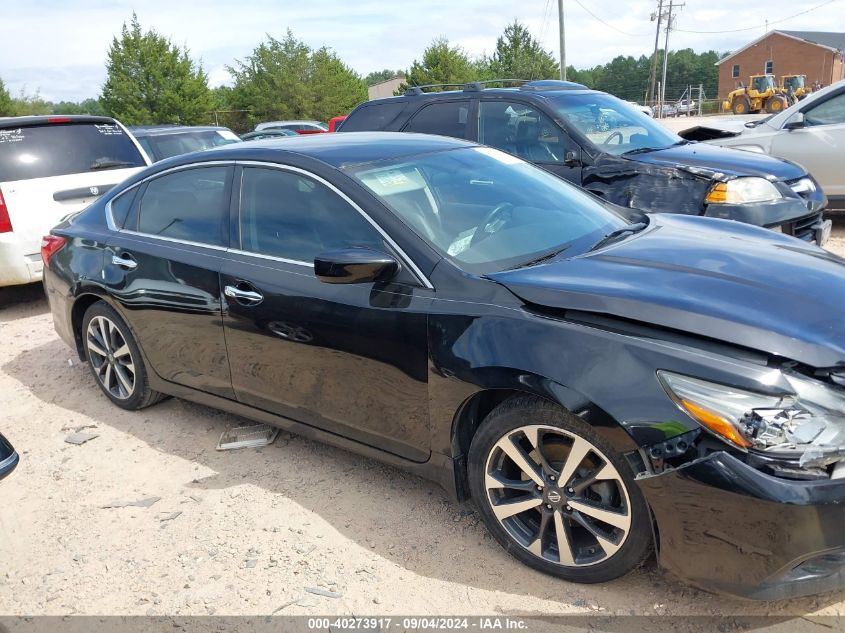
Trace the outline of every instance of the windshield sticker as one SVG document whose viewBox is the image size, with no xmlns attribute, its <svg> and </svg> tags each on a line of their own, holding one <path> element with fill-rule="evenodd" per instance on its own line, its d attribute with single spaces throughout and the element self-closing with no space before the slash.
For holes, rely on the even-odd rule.
<svg viewBox="0 0 845 633">
<path fill-rule="evenodd" d="M 409 180 L 405 174 L 399 170 L 392 170 L 388 171 L 375 173 L 375 175 L 382 187 L 394 189 L 397 188 L 404 188 L 409 184 Z"/>
<path fill-rule="evenodd" d="M 0 130 L 0 143 L 13 143 L 23 141 L 25 138 L 21 128 L 11 130 Z"/>
<path fill-rule="evenodd" d="M 118 125 L 114 124 L 95 124 L 94 128 L 95 127 L 100 134 L 107 135 L 122 135 L 123 132 Z"/>
<path fill-rule="evenodd" d="M 227 140 L 236 141 L 240 140 L 238 136 L 232 132 L 228 130 L 217 130 L 218 135 Z"/>
<path fill-rule="evenodd" d="M 488 147 L 477 147 L 473 150 L 495 159 L 503 164 L 510 165 L 522 164 L 524 162 L 519 158 L 496 149 Z"/>
<path fill-rule="evenodd" d="M 450 245 L 447 251 L 448 254 L 453 257 L 458 255 L 467 249 L 471 244 L 472 239 L 478 228 L 474 227 L 459 234 L 457 239 Z"/>
</svg>

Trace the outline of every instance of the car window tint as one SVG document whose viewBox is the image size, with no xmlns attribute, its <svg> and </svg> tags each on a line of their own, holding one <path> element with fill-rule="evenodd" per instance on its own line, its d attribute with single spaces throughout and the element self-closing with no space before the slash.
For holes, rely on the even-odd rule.
<svg viewBox="0 0 845 633">
<path fill-rule="evenodd" d="M 240 230 L 242 249 L 251 252 L 311 263 L 318 254 L 331 249 L 359 246 L 383 249 L 384 245 L 381 235 L 357 210 L 322 183 L 296 173 L 272 169 L 248 168 L 243 171 L 241 190 Z"/>
<path fill-rule="evenodd" d="M 466 138 L 466 126 L 469 110 L 469 101 L 446 102 L 434 103 L 426 106 L 417 113 L 403 131 L 420 133 L 435 134 L 459 138 Z"/>
<path fill-rule="evenodd" d="M 805 124 L 809 126 L 827 125 L 840 124 L 845 123 L 845 92 L 840 95 L 833 97 L 814 107 L 805 113 Z"/>
<path fill-rule="evenodd" d="M 149 182 L 141 200 L 139 215 L 138 230 L 143 233 L 221 246 L 227 245 L 227 219 L 229 204 L 229 167 L 215 166 L 189 169 L 162 176 Z"/>
<path fill-rule="evenodd" d="M 482 101 L 480 105 L 479 130 L 479 142 L 502 150 L 532 162 L 562 162 L 565 157 L 565 147 L 562 131 L 548 116 L 523 103 L 502 101 Z"/>
<path fill-rule="evenodd" d="M 354 112 L 349 118 L 344 121 L 340 129 L 345 132 L 356 131 L 384 130 L 393 122 L 405 107 L 405 103 L 401 102 L 389 102 L 367 106 L 363 106 Z"/>
<path fill-rule="evenodd" d="M 111 212 L 115 225 L 119 228 L 123 227 L 138 191 L 138 187 L 133 187 L 131 190 L 118 196 L 111 201 Z"/>
<path fill-rule="evenodd" d="M 8 127 L 9 123 L 0 120 L 0 181 L 12 181 L 133 167 L 141 167 L 147 165 L 137 147 L 119 125 L 112 123 L 52 123 L 44 125 L 21 127 Z"/>
</svg>

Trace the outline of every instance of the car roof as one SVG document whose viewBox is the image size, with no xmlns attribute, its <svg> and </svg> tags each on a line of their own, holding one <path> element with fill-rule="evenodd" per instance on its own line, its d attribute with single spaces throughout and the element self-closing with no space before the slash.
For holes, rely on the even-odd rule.
<svg viewBox="0 0 845 633">
<path fill-rule="evenodd" d="M 167 135 L 177 133 L 185 133 L 205 131 L 230 131 L 229 128 L 218 126 L 195 126 L 173 125 L 151 125 L 147 126 L 132 126 L 127 129 L 136 136 L 152 136 Z"/>
<path fill-rule="evenodd" d="M 6 128 L 13 127 L 20 127 L 37 126 L 51 124 L 70 123 L 113 124 L 117 122 L 111 117 L 87 115 L 40 115 L 36 116 L 0 117 L 0 127 Z"/>
<path fill-rule="evenodd" d="M 254 160 L 276 162 L 288 154 L 312 158 L 337 168 L 425 153 L 477 146 L 476 143 L 450 137 L 421 134 L 390 132 L 350 132 L 341 134 L 300 135 L 278 139 L 270 139 L 227 145 L 169 159 L 162 162 L 172 166 L 204 160 Z"/>
<path fill-rule="evenodd" d="M 451 84 L 426 86 L 411 86 L 401 95 L 372 100 L 363 103 L 358 107 L 366 107 L 376 103 L 395 102 L 406 102 L 461 98 L 470 98 L 482 95 L 518 95 L 526 97 L 552 97 L 576 94 L 605 94 L 577 83 L 557 80 L 527 81 L 517 87 L 486 87 L 484 82 L 474 82 L 466 84 L 459 90 L 446 90 L 435 92 L 424 92 L 423 89 L 428 87 L 451 86 Z M 514 80 L 491 80 L 486 83 L 497 82 L 506 82 Z"/>
</svg>

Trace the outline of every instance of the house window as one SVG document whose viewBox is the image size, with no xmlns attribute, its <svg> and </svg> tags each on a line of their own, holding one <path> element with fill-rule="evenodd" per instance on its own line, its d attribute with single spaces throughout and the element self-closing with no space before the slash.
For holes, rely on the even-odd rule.
<svg viewBox="0 0 845 633">
<path fill-rule="evenodd" d="M 732 77 L 735 78 L 739 78 L 740 76 L 740 65 L 738 64 L 734 64 L 732 68 Z"/>
<path fill-rule="evenodd" d="M 773 62 L 772 60 L 768 60 L 765 64 L 765 68 L 764 73 L 767 74 L 773 74 Z"/>
</svg>

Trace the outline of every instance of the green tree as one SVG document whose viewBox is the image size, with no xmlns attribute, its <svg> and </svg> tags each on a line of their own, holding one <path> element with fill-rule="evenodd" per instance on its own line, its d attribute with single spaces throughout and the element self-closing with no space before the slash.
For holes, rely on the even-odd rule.
<svg viewBox="0 0 845 633">
<path fill-rule="evenodd" d="M 97 99 L 89 98 L 79 102 L 62 101 L 57 103 L 50 104 L 52 114 L 77 114 L 100 115 L 105 114 L 101 104 Z"/>
<path fill-rule="evenodd" d="M 181 123 L 192 124 L 207 122 L 214 104 L 202 66 L 191 59 L 187 48 L 175 46 L 169 39 L 151 30 L 144 32 L 134 12 L 129 25 L 124 24 L 119 38 L 115 37 L 108 51 L 107 79 L 103 87 L 101 102 L 105 111 L 127 124 Z"/>
<path fill-rule="evenodd" d="M 311 54 L 309 84 L 313 102 L 311 110 L 311 118 L 326 121 L 332 117 L 350 112 L 354 107 L 368 98 L 367 85 L 361 77 L 339 59 L 335 53 L 326 47 L 322 47 Z"/>
<path fill-rule="evenodd" d="M 324 47 L 313 52 L 305 42 L 297 39 L 289 29 L 284 39 L 278 40 L 268 35 L 266 41 L 258 45 L 251 54 L 228 69 L 235 81 L 229 95 L 232 108 L 249 110 L 248 120 L 249 124 L 274 119 L 314 119 L 325 120 L 333 116 L 346 113 L 367 97 L 366 85 L 360 76 L 342 62 L 333 51 Z"/>
<path fill-rule="evenodd" d="M 12 98 L 12 115 L 19 116 L 45 115 L 52 113 L 52 105 L 43 99 L 38 91 L 33 94 L 27 94 L 25 88 L 21 88 L 17 96 Z"/>
<path fill-rule="evenodd" d="M 385 69 L 380 71 L 374 71 L 368 74 L 364 79 L 367 85 L 372 85 L 389 80 L 395 77 L 404 77 L 405 75 L 404 71 L 398 70 Z"/>
<path fill-rule="evenodd" d="M 543 49 L 539 42 L 533 37 L 528 29 L 515 19 L 511 24 L 506 27 L 502 35 L 498 37 L 495 50 L 491 57 L 483 57 L 479 62 L 480 75 L 486 78 L 551 79 L 559 77 L 560 69 L 559 64 L 549 52 Z"/>
<path fill-rule="evenodd" d="M 1 77 L 0 80 L 0 116 L 9 116 L 13 114 L 13 103 L 10 95 Z"/>
<path fill-rule="evenodd" d="M 470 59 L 468 54 L 461 46 L 451 46 L 447 38 L 441 37 L 434 40 L 424 51 L 421 60 L 415 60 L 406 75 L 405 81 L 399 88 L 400 93 L 410 86 L 433 84 L 461 84 L 476 80 L 478 76 L 478 68 Z"/>
</svg>

